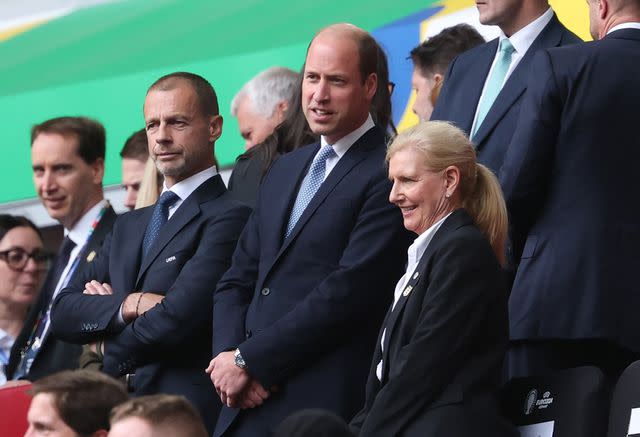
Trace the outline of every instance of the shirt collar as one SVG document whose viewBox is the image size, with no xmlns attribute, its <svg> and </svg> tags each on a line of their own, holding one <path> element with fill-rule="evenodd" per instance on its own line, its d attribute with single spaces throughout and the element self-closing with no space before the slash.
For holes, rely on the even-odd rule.
<svg viewBox="0 0 640 437">
<path fill-rule="evenodd" d="M 81 217 L 71 229 L 67 230 L 65 228 L 65 233 L 78 247 L 84 244 L 94 221 L 102 208 L 107 206 L 107 201 L 103 199 L 95 205 Z"/>
<path fill-rule="evenodd" d="M 549 23 L 553 17 L 554 13 L 552 9 L 548 8 L 546 12 L 536 19 L 509 37 L 511 43 L 519 56 L 524 56 L 524 55 L 541 32 Z M 500 41 L 508 37 L 501 30 L 499 37 Z"/>
<path fill-rule="evenodd" d="M 212 166 L 181 181 L 173 185 L 170 189 L 164 183 L 162 193 L 169 190 L 177 195 L 181 200 L 185 200 L 188 197 L 204 182 L 217 174 L 216 166 Z"/>
<path fill-rule="evenodd" d="M 336 155 L 340 158 L 344 155 L 353 144 L 369 130 L 375 126 L 371 114 L 368 114 L 366 121 L 358 128 L 343 137 L 334 143 L 332 146 Z M 324 136 L 321 136 L 321 146 L 329 145 L 328 144 Z"/>
<path fill-rule="evenodd" d="M 607 33 L 607 35 L 615 31 L 625 29 L 636 29 L 640 30 L 640 22 L 628 22 L 626 23 L 622 23 L 615 26 L 610 29 Z"/>
<path fill-rule="evenodd" d="M 423 233 L 419 235 L 408 249 L 408 257 L 411 263 L 411 259 L 415 264 L 422 257 L 432 239 L 436 232 L 442 224 L 451 214 L 451 212 L 430 227 Z"/>
</svg>

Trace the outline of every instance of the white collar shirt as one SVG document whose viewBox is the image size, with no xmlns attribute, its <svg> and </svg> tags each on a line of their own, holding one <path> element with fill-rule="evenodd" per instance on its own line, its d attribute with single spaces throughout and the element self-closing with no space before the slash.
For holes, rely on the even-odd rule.
<svg viewBox="0 0 640 437">
<path fill-rule="evenodd" d="M 361 138 L 367 131 L 374 127 L 374 123 L 370 113 L 364 123 L 358 128 L 341 138 L 332 145 L 335 155 L 332 156 L 326 159 L 325 167 L 325 175 L 323 180 L 327 178 L 330 173 L 339 161 L 355 142 Z M 321 141 L 320 139 L 321 146 L 329 145 L 324 136 L 321 136 Z M 320 149 L 316 154 L 316 156 L 320 151 Z"/>
<path fill-rule="evenodd" d="M 622 23 L 615 26 L 610 29 L 607 33 L 607 35 L 615 31 L 625 29 L 633 29 L 640 30 L 640 22 L 628 22 L 626 23 Z"/>
<path fill-rule="evenodd" d="M 173 185 L 169 190 L 164 184 L 162 192 L 171 191 L 180 198 L 169 208 L 168 217 L 169 220 L 186 199 L 202 184 L 209 179 L 217 175 L 217 170 L 215 166 L 212 166 L 181 181 Z"/>
</svg>

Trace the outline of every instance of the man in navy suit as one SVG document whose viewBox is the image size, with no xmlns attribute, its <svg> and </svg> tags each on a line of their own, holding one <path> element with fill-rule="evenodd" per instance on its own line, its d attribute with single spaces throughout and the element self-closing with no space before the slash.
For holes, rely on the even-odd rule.
<svg viewBox="0 0 640 437">
<path fill-rule="evenodd" d="M 221 405 L 204 371 L 211 356 L 213 294 L 217 282 L 229 266 L 235 245 L 249 215 L 249 208 L 232 200 L 215 168 L 213 149 L 222 127 L 215 92 L 205 78 L 189 73 L 174 73 L 161 78 L 150 87 L 144 105 L 144 114 L 150 154 L 165 179 L 163 192 L 155 206 L 132 211 L 120 217 L 93 265 L 59 295 L 53 306 L 53 331 L 64 340 L 79 343 L 98 341 L 97 351 L 104 354 L 103 371 L 115 377 L 122 377 L 135 395 L 159 393 L 183 394 L 192 402 L 212 431 Z"/>
<path fill-rule="evenodd" d="M 637 164 L 640 160 L 640 137 L 637 130 L 637 109 L 640 98 L 640 0 L 589 0 L 591 31 L 596 42 L 540 51 L 532 62 L 530 80 L 514 138 L 502 170 L 501 179 L 510 213 L 514 251 L 520 261 L 510 299 L 510 335 L 514 342 L 509 358 L 510 373 L 517 376 L 545 372 L 556 368 L 595 365 L 615 377 L 632 361 L 640 358 L 640 332 L 637 327 L 637 313 L 640 303 L 637 285 L 640 209 L 637 200 L 640 196 L 640 185 L 637 178 Z"/>
<path fill-rule="evenodd" d="M 363 401 L 367 372 L 378 330 L 390 301 L 395 283 L 402 272 L 409 235 L 403 228 L 401 215 L 388 201 L 390 186 L 385 167 L 385 132 L 374 124 L 369 112 L 376 90 L 377 44 L 369 34 L 353 25 L 342 24 L 328 27 L 316 35 L 308 49 L 302 85 L 302 108 L 312 130 L 321 136 L 320 143 L 305 146 L 278 159 L 263 180 L 256 207 L 240 239 L 230 268 L 218 285 L 214 301 L 214 358 L 207 369 L 224 405 L 214 435 L 257 437 L 270 434 L 285 417 L 301 408 L 325 408 L 349 420 Z"/>
<path fill-rule="evenodd" d="M 538 49 L 577 43 L 581 40 L 565 28 L 559 21 L 546 0 L 485 0 L 477 3 L 481 24 L 499 26 L 501 33 L 498 38 L 462 54 L 452 62 L 445 77 L 443 88 L 430 119 L 450 121 L 469 134 L 478 151 L 478 161 L 497 173 L 502 165 L 507 148 L 512 138 L 520 109 L 521 99 L 525 91 L 532 58 Z"/>
</svg>

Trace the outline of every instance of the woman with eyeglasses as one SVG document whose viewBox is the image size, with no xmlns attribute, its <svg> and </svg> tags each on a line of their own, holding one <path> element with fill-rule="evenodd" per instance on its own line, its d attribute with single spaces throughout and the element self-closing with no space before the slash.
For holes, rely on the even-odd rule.
<svg viewBox="0 0 640 437">
<path fill-rule="evenodd" d="M 4 384 L 6 380 L 4 370 L 9 360 L 11 348 L 24 323 L 29 307 L 36 298 L 44 280 L 50 257 L 43 250 L 43 244 L 40 232 L 34 224 L 25 217 L 0 214 L 0 384 Z"/>
</svg>

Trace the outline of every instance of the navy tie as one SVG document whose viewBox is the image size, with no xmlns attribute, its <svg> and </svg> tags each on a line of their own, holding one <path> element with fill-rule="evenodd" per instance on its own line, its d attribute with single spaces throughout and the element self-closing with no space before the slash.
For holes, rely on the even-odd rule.
<svg viewBox="0 0 640 437">
<path fill-rule="evenodd" d="M 285 238 L 287 238 L 293 229 L 306 208 L 324 180 L 326 169 L 326 160 L 336 154 L 331 145 L 324 145 L 314 159 L 307 174 L 302 182 L 293 208 L 291 213 L 286 231 Z"/>
<path fill-rule="evenodd" d="M 165 191 L 160 197 L 156 204 L 150 221 L 145 232 L 143 243 L 143 257 L 146 256 L 153 243 L 159 234 L 162 227 L 168 220 L 169 209 L 175 202 L 179 200 L 179 196 L 171 191 Z"/>
</svg>

